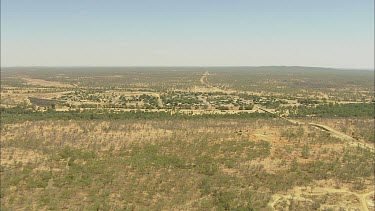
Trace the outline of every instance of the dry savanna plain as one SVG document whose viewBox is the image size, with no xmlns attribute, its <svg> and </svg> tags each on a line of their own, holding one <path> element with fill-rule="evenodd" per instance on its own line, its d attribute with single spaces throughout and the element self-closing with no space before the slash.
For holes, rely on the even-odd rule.
<svg viewBox="0 0 375 211">
<path fill-rule="evenodd" d="M 374 72 L 365 70 L 342 70 L 322 68 L 295 67 L 94 67 L 48 68 L 44 67 L 22 68 L 1 68 L 1 210 L 365 210 L 374 210 Z"/>
</svg>

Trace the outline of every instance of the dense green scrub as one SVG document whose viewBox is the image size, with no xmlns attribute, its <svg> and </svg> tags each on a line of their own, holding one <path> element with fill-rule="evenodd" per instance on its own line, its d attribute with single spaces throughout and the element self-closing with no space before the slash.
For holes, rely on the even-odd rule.
<svg viewBox="0 0 375 211">
<path fill-rule="evenodd" d="M 137 119 L 205 119 L 209 118 L 218 119 L 237 119 L 260 118 L 271 118 L 276 116 L 266 113 L 257 113 L 259 112 L 252 113 L 230 114 L 213 114 L 191 115 L 182 113 L 158 112 L 136 111 L 112 111 L 97 109 L 80 111 L 76 110 L 63 112 L 51 110 L 45 111 L 47 112 L 36 111 L 20 108 L 12 108 L 8 109 L 2 108 L 0 109 L 1 115 L 1 119 L 2 123 L 12 123 L 26 121 L 53 120 L 92 120 L 96 119 L 101 120 L 114 120 Z"/>
</svg>

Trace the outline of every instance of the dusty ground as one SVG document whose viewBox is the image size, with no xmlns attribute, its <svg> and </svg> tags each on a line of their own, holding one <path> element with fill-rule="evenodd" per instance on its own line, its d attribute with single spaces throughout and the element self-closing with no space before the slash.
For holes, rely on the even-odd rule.
<svg viewBox="0 0 375 211">
<path fill-rule="evenodd" d="M 59 98 L 60 97 L 65 94 L 70 93 L 70 91 L 58 92 L 37 93 L 36 92 L 32 93 L 13 93 L 10 91 L 11 92 L 3 93 L 2 94 L 2 102 L 6 103 L 9 102 L 13 102 L 13 104 L 16 104 L 21 103 L 28 99 L 30 97 L 45 99 Z"/>
<path fill-rule="evenodd" d="M 70 84 L 67 84 L 55 81 L 49 81 L 41 79 L 31 78 L 24 77 L 20 79 L 27 81 L 26 82 L 27 84 L 39 86 L 57 87 L 74 87 Z"/>
</svg>

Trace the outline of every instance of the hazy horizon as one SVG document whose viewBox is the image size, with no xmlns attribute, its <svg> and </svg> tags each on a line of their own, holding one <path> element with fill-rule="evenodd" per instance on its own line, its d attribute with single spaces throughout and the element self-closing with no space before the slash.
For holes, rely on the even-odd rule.
<svg viewBox="0 0 375 211">
<path fill-rule="evenodd" d="M 340 0 L 296 1 L 281 2 L 275 0 L 261 1 L 214 1 L 208 0 L 175 2 L 170 0 L 154 1 L 121 1 L 113 0 L 104 2 L 80 1 L 47 1 L 3 0 L 1 4 L 1 67 L 29 66 L 68 67 L 153 66 L 243 66 L 255 67 L 262 66 L 296 66 L 344 69 L 361 69 L 374 70 L 374 2 L 370 0 L 358 1 Z"/>
<path fill-rule="evenodd" d="M 370 71 L 375 71 L 375 69 L 373 68 L 345 68 L 325 67 L 303 66 L 284 66 L 280 65 L 264 66 L 244 66 L 246 65 L 240 66 L 217 66 L 213 65 L 199 66 L 165 66 L 167 65 L 161 66 L 146 65 L 144 66 L 135 65 L 131 66 L 2 66 L 0 67 L 5 69 L 8 68 L 14 69 L 12 68 L 42 68 L 46 69 L 53 68 L 68 68 L 66 69 L 74 68 L 195 68 L 248 68 L 268 68 L 266 67 L 275 68 L 298 68 L 319 69 L 324 69 L 339 70 Z"/>
</svg>

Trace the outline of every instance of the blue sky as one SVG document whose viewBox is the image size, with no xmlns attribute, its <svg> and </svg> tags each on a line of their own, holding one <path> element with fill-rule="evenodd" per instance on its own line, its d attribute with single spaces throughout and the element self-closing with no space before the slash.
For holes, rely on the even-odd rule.
<svg viewBox="0 0 375 211">
<path fill-rule="evenodd" d="M 227 65 L 238 66 L 287 65 L 351 68 L 374 68 L 374 0 L 368 0 L 214 0 L 136 0 L 132 1 L 122 0 L 1 0 L 1 66 L 145 66 L 153 65 L 162 66 L 214 66 Z"/>
</svg>

